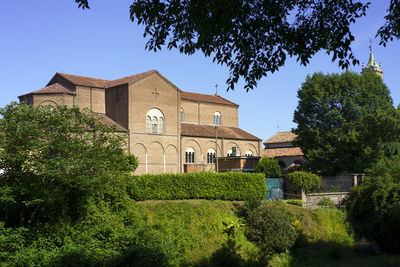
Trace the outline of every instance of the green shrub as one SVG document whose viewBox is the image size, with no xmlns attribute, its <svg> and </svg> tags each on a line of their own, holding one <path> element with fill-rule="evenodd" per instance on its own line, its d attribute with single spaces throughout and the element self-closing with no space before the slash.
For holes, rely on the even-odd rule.
<svg viewBox="0 0 400 267">
<path fill-rule="evenodd" d="M 302 171 L 296 171 L 294 172 L 290 173 L 286 176 L 296 187 L 300 188 L 305 189 L 306 192 L 308 192 L 315 186 L 320 186 L 320 177 L 317 175 L 310 172 Z"/>
<path fill-rule="evenodd" d="M 264 173 L 265 175 L 265 177 L 274 178 L 278 178 L 282 176 L 282 172 L 277 160 L 273 158 L 263 157 L 257 164 L 255 168 L 255 172 Z"/>
<path fill-rule="evenodd" d="M 318 206 L 322 207 L 331 208 L 335 208 L 336 206 L 334 202 L 329 198 L 328 197 L 324 197 L 318 202 Z"/>
<path fill-rule="evenodd" d="M 284 252 L 292 247 L 295 243 L 298 234 L 289 217 L 278 208 L 278 206 L 262 205 L 255 209 L 248 211 L 246 219 L 248 226 L 248 234 L 247 232 L 248 239 L 257 245 L 262 253 L 262 257 L 264 260 L 268 260 L 275 254 Z"/>
<path fill-rule="evenodd" d="M 199 173 L 173 174 L 145 175 L 130 177 L 130 181 L 128 187 L 128 192 L 131 198 L 137 200 L 188 199 L 244 200 L 251 198 L 264 199 L 266 192 L 265 179 L 263 174 L 256 174 L 232 172 L 224 173 L 201 172 Z"/>
<path fill-rule="evenodd" d="M 374 240 L 385 250 L 389 251 L 400 252 L 400 244 L 398 240 L 400 240 L 400 155 L 396 155 L 388 158 L 383 158 L 375 164 L 367 171 L 367 175 L 362 185 L 354 188 L 349 197 L 347 204 L 348 218 L 356 233 L 360 238 L 364 237 L 370 240 Z"/>
<path fill-rule="evenodd" d="M 400 252 L 400 183 L 396 183 L 380 176 L 375 178 L 366 178 L 364 184 L 353 189 L 347 202 L 348 216 L 349 220 L 358 236 L 374 240 L 381 245 L 384 250 L 396 252 Z"/>
</svg>

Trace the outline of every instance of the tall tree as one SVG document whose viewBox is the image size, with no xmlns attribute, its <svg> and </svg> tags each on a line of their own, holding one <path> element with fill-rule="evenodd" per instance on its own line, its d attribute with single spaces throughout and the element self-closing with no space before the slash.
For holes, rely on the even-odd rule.
<svg viewBox="0 0 400 267">
<path fill-rule="evenodd" d="M 352 53 L 351 44 L 354 39 L 349 26 L 365 14 L 369 4 L 351 0 L 334 1 L 324 0 L 255 0 L 251 1 L 233 0 L 170 0 L 166 1 L 154 0 L 134 0 L 130 8 L 130 19 L 145 26 L 144 36 L 150 36 L 145 49 L 157 51 L 164 45 L 169 49 L 177 49 L 182 53 L 191 55 L 198 51 L 206 56 L 210 56 L 219 64 L 226 65 L 230 70 L 230 74 L 227 80 L 228 89 L 233 89 L 240 78 L 244 78 L 246 90 L 254 88 L 262 77 L 279 69 L 284 64 L 287 57 L 296 57 L 300 64 L 307 65 L 311 57 L 322 50 L 332 55 L 332 61 L 338 60 L 339 67 L 346 68 L 351 64 L 360 64 Z M 391 0 L 385 25 L 380 28 L 377 34 L 381 36 L 381 44 L 385 44 L 394 38 L 400 39 L 400 7 L 399 0 Z M 89 8 L 89 0 L 74 0 L 82 8 Z"/>
<path fill-rule="evenodd" d="M 362 172 L 383 155 L 383 144 L 392 141 L 399 141 L 400 134 L 399 113 L 394 107 L 388 89 L 379 76 L 371 72 L 360 75 L 355 73 L 347 72 L 340 74 L 326 75 L 319 73 L 309 76 L 298 91 L 299 102 L 294 114 L 294 121 L 298 125 L 294 131 L 298 136 L 295 144 L 301 147 L 311 169 L 325 174 L 332 175 L 342 172 Z"/>
<path fill-rule="evenodd" d="M 43 222 L 63 218 L 80 216 L 89 197 L 94 194 L 106 185 L 113 182 L 112 177 L 119 174 L 134 171 L 137 166 L 137 161 L 135 157 L 126 154 L 124 148 L 126 136 L 121 134 L 116 134 L 114 129 L 101 123 L 98 116 L 88 111 L 80 111 L 76 108 L 69 108 L 65 106 L 51 107 L 34 107 L 23 104 L 13 103 L 0 110 L 0 169 L 4 170 L 0 177 L 0 219 L 12 225 L 24 225 L 33 223 L 39 220 Z"/>
</svg>

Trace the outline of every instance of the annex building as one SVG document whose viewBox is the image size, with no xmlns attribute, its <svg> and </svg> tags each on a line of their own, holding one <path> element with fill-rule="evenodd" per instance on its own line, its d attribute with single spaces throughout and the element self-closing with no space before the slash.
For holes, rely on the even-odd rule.
<svg viewBox="0 0 400 267">
<path fill-rule="evenodd" d="M 87 108 L 103 116 L 103 122 L 111 125 L 115 125 L 118 131 L 126 132 L 128 136 L 128 152 L 137 156 L 139 160 L 139 167 L 134 174 L 157 173 L 176 173 L 189 171 L 210 170 L 215 170 L 215 159 L 218 152 L 218 157 L 237 156 L 243 156 L 247 157 L 260 156 L 262 140 L 238 127 L 238 105 L 218 95 L 201 94 L 182 91 L 155 70 L 142 73 L 115 80 L 107 80 L 60 73 L 56 73 L 44 88 L 19 96 L 20 101 L 33 105 L 58 105 L 77 106 L 81 108 Z"/>
</svg>

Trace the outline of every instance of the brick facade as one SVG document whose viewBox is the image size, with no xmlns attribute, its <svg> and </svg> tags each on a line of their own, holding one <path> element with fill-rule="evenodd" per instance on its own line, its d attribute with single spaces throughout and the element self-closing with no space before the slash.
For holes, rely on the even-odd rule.
<svg viewBox="0 0 400 267">
<path fill-rule="evenodd" d="M 214 164 L 207 162 L 208 157 L 207 153 L 213 149 L 218 151 L 218 157 L 226 156 L 234 145 L 243 154 L 250 150 L 253 156 L 260 156 L 262 140 L 238 128 L 238 105 L 218 96 L 183 92 L 155 70 L 112 81 L 68 74 L 58 73 L 52 78 L 45 88 L 20 96 L 19 100 L 34 105 L 61 105 L 76 106 L 89 109 L 105 116 L 105 120 L 116 125 L 121 129 L 125 129 L 128 135 L 127 151 L 139 157 L 139 166 L 135 174 L 154 173 L 174 173 L 188 171 L 215 170 Z M 218 148 L 215 141 L 216 137 L 210 129 L 214 122 L 214 112 L 220 112 L 222 119 L 217 138 Z M 160 114 L 157 121 L 160 128 L 155 130 L 153 120 L 150 126 L 146 118 L 151 111 Z M 196 135 L 185 134 L 181 132 L 183 122 L 187 133 L 191 128 L 196 129 Z M 186 163 L 186 154 L 188 150 L 193 151 L 193 162 Z"/>
</svg>

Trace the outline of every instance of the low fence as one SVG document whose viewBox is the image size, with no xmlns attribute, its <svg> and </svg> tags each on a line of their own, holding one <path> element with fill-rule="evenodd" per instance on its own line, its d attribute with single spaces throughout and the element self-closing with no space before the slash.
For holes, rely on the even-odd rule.
<svg viewBox="0 0 400 267">
<path fill-rule="evenodd" d="M 331 176 L 327 176 L 321 177 L 321 186 L 313 188 L 312 193 L 305 194 L 304 190 L 295 187 L 289 180 L 285 178 L 281 192 L 284 198 L 301 199 L 304 203 L 304 207 L 316 207 L 322 198 L 328 198 L 332 200 L 336 205 L 340 206 L 343 202 L 348 196 L 352 188 L 361 184 L 364 178 L 364 174 L 349 174 L 347 175 Z M 270 199 L 274 199 L 271 195 Z"/>
<path fill-rule="evenodd" d="M 331 176 L 325 176 L 321 177 L 321 186 L 318 188 L 314 188 L 313 192 L 350 192 L 352 188 L 362 183 L 363 178 L 363 174 L 347 174 L 349 175 Z"/>
</svg>

